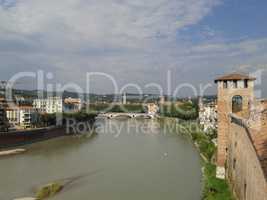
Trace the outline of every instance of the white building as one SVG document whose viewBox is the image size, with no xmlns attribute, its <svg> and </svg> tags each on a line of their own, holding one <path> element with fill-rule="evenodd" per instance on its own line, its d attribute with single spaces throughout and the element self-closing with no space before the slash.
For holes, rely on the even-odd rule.
<svg viewBox="0 0 267 200">
<path fill-rule="evenodd" d="M 77 112 L 81 111 L 82 107 L 82 100 L 79 98 L 74 98 L 68 97 L 70 98 L 65 98 L 64 101 L 64 112 Z"/>
<path fill-rule="evenodd" d="M 159 108 L 156 104 L 152 103 L 148 103 L 150 104 L 147 104 L 147 113 L 152 115 L 156 115 L 158 113 L 159 109 Z"/>
<path fill-rule="evenodd" d="M 37 111 L 31 106 L 18 106 L 20 107 L 11 108 L 7 108 L 6 113 L 7 118 L 10 124 L 11 124 L 23 127 L 24 128 L 30 128 L 37 120 Z"/>
<path fill-rule="evenodd" d="M 63 99 L 60 97 L 49 97 L 46 99 L 35 99 L 33 102 L 33 106 L 36 110 L 37 108 L 39 112 L 50 113 L 48 114 L 57 113 L 62 113 L 63 111 Z"/>
<path fill-rule="evenodd" d="M 217 106 L 215 102 L 203 103 L 202 99 L 200 99 L 199 102 L 199 121 L 201 126 L 202 124 L 204 131 L 213 130 L 217 129 Z"/>
</svg>

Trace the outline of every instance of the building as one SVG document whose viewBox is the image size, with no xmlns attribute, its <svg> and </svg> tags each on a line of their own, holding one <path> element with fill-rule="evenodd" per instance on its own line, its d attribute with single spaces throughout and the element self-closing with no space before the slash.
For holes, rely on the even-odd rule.
<svg viewBox="0 0 267 200">
<path fill-rule="evenodd" d="M 35 99 L 33 102 L 33 106 L 36 110 L 37 108 L 39 112 L 47 113 L 51 114 L 56 113 L 62 113 L 63 111 L 63 99 L 60 97 L 49 97 L 46 99 Z"/>
<path fill-rule="evenodd" d="M 205 132 L 209 130 L 216 130 L 218 126 L 217 119 L 217 104 L 214 100 L 214 102 L 204 102 L 202 97 L 201 99 L 200 97 L 199 102 L 199 120 L 200 124 L 203 128 Z"/>
<path fill-rule="evenodd" d="M 6 111 L 7 103 L 5 99 L 5 98 L 0 97 L 0 132 L 4 132 L 8 131 L 9 125 L 6 115 Z"/>
<path fill-rule="evenodd" d="M 63 107 L 64 112 L 77 112 L 81 111 L 82 107 L 82 100 L 79 98 L 74 98 L 68 97 L 70 98 L 65 98 L 64 101 L 64 109 Z"/>
<path fill-rule="evenodd" d="M 147 113 L 153 115 L 157 114 L 159 110 L 159 108 L 156 104 L 152 103 L 148 103 L 147 106 Z"/>
<path fill-rule="evenodd" d="M 9 124 L 8 126 L 8 121 L 6 117 L 6 112 L 2 105 L 0 105 L 0 132 L 7 132 L 8 130 Z"/>
<path fill-rule="evenodd" d="M 70 98 L 65 98 L 64 100 L 60 97 L 50 97 L 46 99 L 35 99 L 33 102 L 33 107 L 42 113 L 50 113 L 48 114 L 67 112 L 79 112 L 82 108 L 82 100 L 79 98 L 74 98 L 68 97 Z"/>
<path fill-rule="evenodd" d="M 228 138 L 230 125 L 229 120 L 229 114 L 233 112 L 237 113 L 237 111 L 239 110 L 238 114 L 244 117 L 248 117 L 249 106 L 249 102 L 253 100 L 254 96 L 253 95 L 253 88 L 254 88 L 253 84 L 255 79 L 244 75 L 234 74 L 229 74 L 231 75 L 224 76 L 217 79 L 215 81 L 218 85 L 218 152 L 217 161 L 219 166 L 224 167 L 226 159 L 227 149 L 227 140 Z M 232 100 L 235 100 L 237 104 L 242 98 L 242 102 L 243 106 L 242 108 L 234 108 L 234 109 L 239 109 L 235 111 L 233 110 Z"/>
<path fill-rule="evenodd" d="M 220 77 L 215 80 L 218 86 L 218 139 L 217 162 L 217 178 L 227 178 L 238 200 L 267 200 L 267 117 L 267 100 L 257 100 L 254 95 L 254 84 L 255 78 L 241 74 L 232 74 Z"/>
<path fill-rule="evenodd" d="M 15 125 L 13 126 L 18 126 L 22 128 L 31 128 L 37 122 L 38 116 L 37 110 L 35 109 L 31 106 L 20 106 L 12 108 L 7 108 L 6 111 L 6 116 L 10 124 Z"/>
<path fill-rule="evenodd" d="M 124 93 L 122 99 L 122 104 L 125 105 L 127 104 L 127 97 L 126 93 Z"/>
</svg>

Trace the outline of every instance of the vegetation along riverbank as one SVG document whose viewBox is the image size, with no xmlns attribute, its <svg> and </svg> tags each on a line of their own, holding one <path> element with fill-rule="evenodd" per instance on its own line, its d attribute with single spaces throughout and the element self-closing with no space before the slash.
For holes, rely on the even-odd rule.
<svg viewBox="0 0 267 200">
<path fill-rule="evenodd" d="M 197 147 L 201 155 L 203 164 L 203 176 L 204 182 L 203 195 L 202 199 L 205 200 L 234 200 L 233 196 L 226 180 L 224 180 L 216 178 L 216 166 L 214 162 L 214 156 L 216 152 L 216 147 L 213 141 L 214 141 L 215 137 L 216 137 L 216 133 L 208 133 L 208 134 L 202 131 L 197 131 L 195 132 L 188 132 L 193 141 Z"/>
<path fill-rule="evenodd" d="M 167 126 L 171 127 L 175 134 L 180 134 L 184 136 L 189 138 L 194 143 L 198 150 L 201 156 L 203 168 L 202 167 L 204 185 L 203 189 L 202 200 L 234 200 L 233 196 L 226 180 L 223 180 L 216 178 L 216 168 L 214 159 L 216 151 L 216 146 L 213 139 L 216 139 L 217 135 L 216 131 L 204 132 L 201 128 L 197 120 L 187 120 L 175 118 L 165 117 L 160 117 L 158 121 L 162 121 L 163 126 Z"/>
</svg>

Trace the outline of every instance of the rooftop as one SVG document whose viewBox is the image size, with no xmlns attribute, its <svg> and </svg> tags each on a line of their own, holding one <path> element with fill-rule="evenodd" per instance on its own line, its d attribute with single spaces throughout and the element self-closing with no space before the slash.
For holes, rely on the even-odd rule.
<svg viewBox="0 0 267 200">
<path fill-rule="evenodd" d="M 65 98 L 64 101 L 65 104 L 80 104 L 81 103 L 81 99 L 75 98 Z"/>
<path fill-rule="evenodd" d="M 35 109 L 31 106 L 25 106 L 27 105 L 23 106 L 17 106 L 13 107 L 9 107 L 5 110 L 11 111 L 12 110 L 22 110 L 31 109 Z"/>
<path fill-rule="evenodd" d="M 250 75 L 236 73 L 232 73 L 232 74 L 225 75 L 217 78 L 216 80 L 215 78 L 215 83 L 217 83 L 219 81 L 236 80 L 256 80 L 256 78 L 254 77 L 248 76 Z"/>
</svg>

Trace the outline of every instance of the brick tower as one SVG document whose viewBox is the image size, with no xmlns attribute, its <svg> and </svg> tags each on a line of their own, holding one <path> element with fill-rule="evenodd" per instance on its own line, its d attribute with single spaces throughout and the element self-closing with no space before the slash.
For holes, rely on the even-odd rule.
<svg viewBox="0 0 267 200">
<path fill-rule="evenodd" d="M 227 149 L 229 129 L 230 125 L 229 114 L 232 113 L 247 118 L 249 117 L 250 103 L 254 101 L 254 84 L 255 78 L 250 77 L 246 75 L 233 73 L 235 74 L 231 74 L 217 78 L 214 83 L 217 83 L 218 93 L 218 139 L 217 162 L 217 178 L 225 178 L 225 164 L 227 153 Z"/>
</svg>

